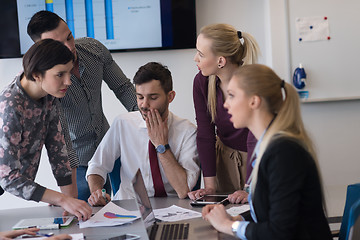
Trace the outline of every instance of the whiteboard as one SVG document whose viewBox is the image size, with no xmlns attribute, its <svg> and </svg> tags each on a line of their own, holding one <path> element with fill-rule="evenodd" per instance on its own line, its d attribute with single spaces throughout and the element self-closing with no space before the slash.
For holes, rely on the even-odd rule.
<svg viewBox="0 0 360 240">
<path fill-rule="evenodd" d="M 352 99 L 360 99 L 360 20 L 358 16 L 360 12 L 360 0 L 287 0 L 288 10 L 289 43 L 290 65 L 293 72 L 302 62 L 307 75 L 307 84 L 303 90 L 309 91 L 309 101 L 343 100 Z M 326 16 L 329 22 L 330 40 L 318 41 L 299 41 L 296 26 L 296 19 L 300 17 L 313 17 L 316 16 Z"/>
</svg>

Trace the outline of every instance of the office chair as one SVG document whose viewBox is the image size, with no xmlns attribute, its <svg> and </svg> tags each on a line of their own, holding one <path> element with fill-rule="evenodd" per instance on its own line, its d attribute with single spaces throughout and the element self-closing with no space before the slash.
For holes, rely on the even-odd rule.
<svg viewBox="0 0 360 240">
<path fill-rule="evenodd" d="M 120 172 L 121 164 L 120 157 L 115 161 L 114 166 L 112 172 L 109 173 L 110 181 L 113 193 L 114 196 L 119 189 L 119 188 L 121 181 L 120 176 Z"/>
<path fill-rule="evenodd" d="M 350 210 L 349 215 L 348 223 L 346 240 L 359 240 L 360 238 L 360 199 L 353 204 Z"/>
<path fill-rule="evenodd" d="M 356 219 L 354 220 L 353 221 L 351 226 L 350 219 L 349 217 L 352 206 L 360 200 L 360 183 L 356 183 L 358 184 L 354 184 L 348 185 L 347 189 L 347 193 L 345 206 L 343 215 L 341 225 L 339 236 L 339 240 L 348 240 L 350 228 L 355 223 Z M 355 213 L 353 211 L 352 216 L 353 217 Z M 360 207 L 359 210 L 360 212 Z M 360 214 L 356 215 L 357 216 Z"/>
<path fill-rule="evenodd" d="M 199 190 L 201 187 L 201 173 L 200 173 L 196 183 L 192 190 L 191 191 Z"/>
</svg>

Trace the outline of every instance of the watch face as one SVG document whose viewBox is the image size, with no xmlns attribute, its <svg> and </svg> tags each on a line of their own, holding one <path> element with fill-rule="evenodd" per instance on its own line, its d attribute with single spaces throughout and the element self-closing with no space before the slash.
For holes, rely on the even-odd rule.
<svg viewBox="0 0 360 240">
<path fill-rule="evenodd" d="M 160 153 L 164 153 L 165 151 L 166 150 L 164 145 L 159 145 L 156 149 L 156 151 Z"/>
</svg>

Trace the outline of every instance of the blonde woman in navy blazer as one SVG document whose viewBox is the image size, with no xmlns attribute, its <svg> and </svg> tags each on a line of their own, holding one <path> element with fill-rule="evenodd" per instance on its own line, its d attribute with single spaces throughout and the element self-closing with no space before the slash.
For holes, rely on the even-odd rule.
<svg viewBox="0 0 360 240">
<path fill-rule="evenodd" d="M 242 239 L 290 240 L 295 239 L 304 240 L 317 239 L 332 239 L 324 211 L 325 206 L 320 175 L 318 170 L 316 156 L 311 141 L 304 128 L 301 116 L 298 96 L 296 91 L 293 87 L 282 80 L 269 68 L 263 65 L 254 64 L 243 66 L 238 69 L 233 76 L 227 88 L 227 98 L 224 105 L 230 115 L 235 128 L 248 127 L 258 140 L 254 152 L 255 164 L 250 180 L 250 193 L 248 198 L 250 205 L 250 215 L 233 217 L 227 214 L 223 205 L 210 205 L 203 208 L 203 218 L 207 220 L 219 231 L 237 236 Z"/>
</svg>

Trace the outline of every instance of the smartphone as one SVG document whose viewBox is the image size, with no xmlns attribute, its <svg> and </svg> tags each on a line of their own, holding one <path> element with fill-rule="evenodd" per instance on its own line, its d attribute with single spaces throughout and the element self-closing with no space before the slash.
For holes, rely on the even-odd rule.
<svg viewBox="0 0 360 240">
<path fill-rule="evenodd" d="M 122 235 L 110 238 L 107 240 L 133 240 L 140 239 L 140 236 L 132 234 L 126 234 Z"/>
<path fill-rule="evenodd" d="M 228 199 L 226 198 L 229 196 L 225 195 L 205 195 L 195 200 L 191 201 L 190 205 L 191 204 L 193 206 L 203 206 L 209 204 L 223 204 L 225 205 L 229 203 Z"/>
</svg>

